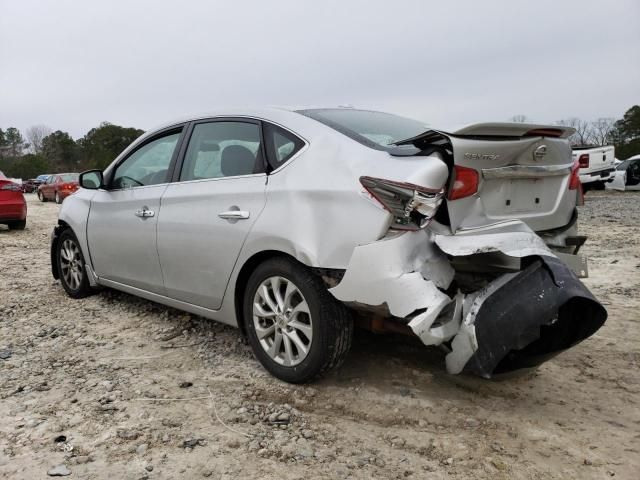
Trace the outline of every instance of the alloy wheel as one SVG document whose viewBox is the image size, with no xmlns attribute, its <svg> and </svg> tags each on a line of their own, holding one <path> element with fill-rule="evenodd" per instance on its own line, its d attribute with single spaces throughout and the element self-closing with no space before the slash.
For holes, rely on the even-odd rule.
<svg viewBox="0 0 640 480">
<path fill-rule="evenodd" d="M 60 250 L 60 263 L 62 276 L 66 284 L 73 290 L 78 290 L 82 281 L 83 273 L 82 257 L 78 245 L 71 239 L 68 238 L 64 240 Z"/>
<path fill-rule="evenodd" d="M 258 287 L 254 296 L 253 307 L 253 323 L 257 337 L 262 347 L 272 360 L 283 366 L 294 366 L 300 364 L 307 356 L 310 350 L 313 338 L 312 319 L 307 301 L 294 283 L 281 276 L 273 276 L 264 280 Z"/>
</svg>

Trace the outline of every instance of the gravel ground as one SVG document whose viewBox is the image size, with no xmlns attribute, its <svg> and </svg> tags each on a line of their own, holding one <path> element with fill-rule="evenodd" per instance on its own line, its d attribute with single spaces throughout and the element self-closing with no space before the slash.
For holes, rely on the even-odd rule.
<svg viewBox="0 0 640 480">
<path fill-rule="evenodd" d="M 640 468 L 640 235 L 640 193 L 590 192 L 581 213 L 581 230 L 591 237 L 584 249 L 590 258 L 590 289 L 609 309 L 609 320 L 596 335 L 527 375 L 495 381 L 446 374 L 441 351 L 423 347 L 411 339 L 358 333 L 345 367 L 310 386 L 291 386 L 275 380 L 261 369 L 237 330 L 115 291 L 104 291 L 80 302 L 68 298 L 51 276 L 49 265 L 49 234 L 56 221 L 58 205 L 38 202 L 29 194 L 29 217 L 26 231 L 0 231 L 0 476 L 6 478 L 47 478 L 47 473 L 70 474 L 70 478 L 212 478 L 216 479 L 403 478 L 520 478 L 524 479 L 609 478 L 637 479 Z"/>
</svg>

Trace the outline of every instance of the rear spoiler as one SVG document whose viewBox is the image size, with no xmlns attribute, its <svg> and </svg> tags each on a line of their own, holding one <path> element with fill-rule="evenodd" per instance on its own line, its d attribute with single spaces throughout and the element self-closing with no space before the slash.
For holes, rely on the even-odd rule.
<svg viewBox="0 0 640 480">
<path fill-rule="evenodd" d="M 486 139 L 498 140 L 502 139 L 509 140 L 516 138 L 544 137 L 567 138 L 575 133 L 575 129 L 571 127 L 542 125 L 538 124 L 518 123 L 480 123 L 467 126 L 452 132 L 448 132 L 432 129 L 413 137 L 392 143 L 397 146 L 404 145 L 431 144 L 439 138 L 446 137 L 452 137 Z"/>
</svg>

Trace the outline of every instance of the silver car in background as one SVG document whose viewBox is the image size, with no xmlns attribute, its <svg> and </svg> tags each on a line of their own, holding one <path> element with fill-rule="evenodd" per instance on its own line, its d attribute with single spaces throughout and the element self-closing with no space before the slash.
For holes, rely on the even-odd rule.
<svg viewBox="0 0 640 480">
<path fill-rule="evenodd" d="M 446 364 L 449 373 L 468 371 L 486 377 L 516 369 L 532 367 L 593 334 L 606 320 L 606 311 L 577 278 L 587 274 L 586 262 L 577 252 L 586 239 L 577 233 L 576 204 L 581 198 L 577 164 L 573 164 L 567 139 L 572 129 L 522 124 L 480 124 L 449 132 L 429 128 L 421 122 L 385 113 L 343 108 L 294 110 L 272 108 L 221 112 L 177 122 L 142 135 L 103 172 L 95 170 L 81 174 L 81 189 L 64 202 L 51 240 L 52 272 L 70 296 L 81 298 L 103 285 L 241 328 L 261 364 L 276 377 L 289 382 L 307 382 L 343 361 L 351 344 L 354 324 L 379 332 L 398 332 L 417 336 L 425 345 L 439 345 L 447 351 Z"/>
</svg>

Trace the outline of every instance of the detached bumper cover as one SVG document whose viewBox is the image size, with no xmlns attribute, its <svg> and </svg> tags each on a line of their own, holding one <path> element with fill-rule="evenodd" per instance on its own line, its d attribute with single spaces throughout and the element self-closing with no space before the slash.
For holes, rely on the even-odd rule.
<svg viewBox="0 0 640 480">
<path fill-rule="evenodd" d="M 566 265 L 554 257 L 545 256 L 538 258 L 521 272 L 504 275 L 477 294 L 463 315 L 461 328 L 452 342 L 452 351 L 446 357 L 447 368 L 450 373 L 469 372 L 488 378 L 496 374 L 536 366 L 594 334 L 605 322 L 608 314 L 604 308 Z"/>
</svg>

